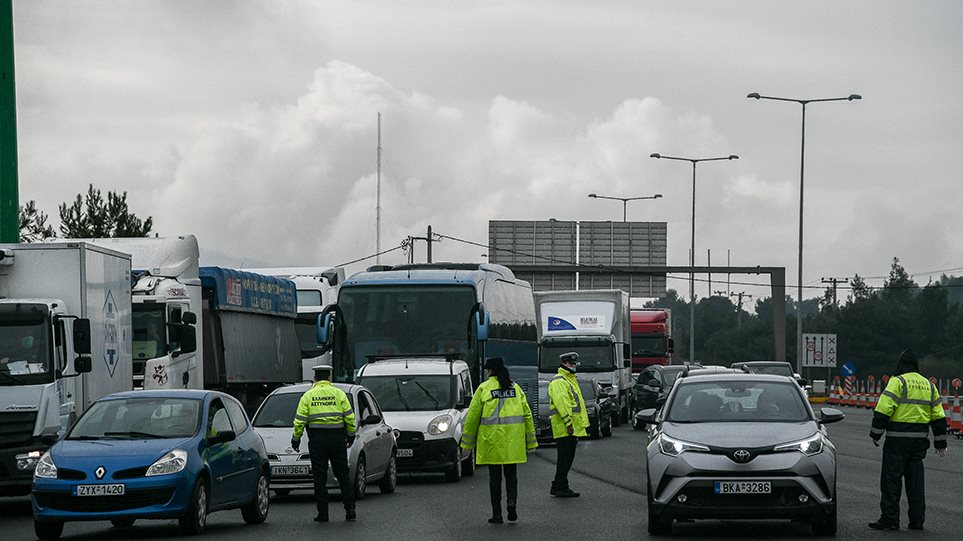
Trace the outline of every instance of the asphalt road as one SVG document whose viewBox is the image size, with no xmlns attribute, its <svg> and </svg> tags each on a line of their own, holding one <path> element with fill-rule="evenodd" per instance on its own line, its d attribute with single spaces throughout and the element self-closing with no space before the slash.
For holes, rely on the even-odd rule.
<svg viewBox="0 0 963 541">
<path fill-rule="evenodd" d="M 491 539 L 493 535 L 529 539 L 646 539 L 644 464 L 641 457 L 644 434 L 624 425 L 615 429 L 614 437 L 580 444 L 570 481 L 574 489 L 581 492 L 582 498 L 561 500 L 550 497 L 548 491 L 554 473 L 555 451 L 551 446 L 537 450 L 519 471 L 519 522 L 489 526 L 488 477 L 486 468 L 458 483 L 447 483 L 439 476 L 402 476 L 396 494 L 382 495 L 373 487 L 358 505 L 358 522 L 344 523 L 339 502 L 332 502 L 330 524 L 314 524 L 314 504 L 309 493 L 295 493 L 286 498 L 274 498 L 267 523 L 257 526 L 245 526 L 237 510 L 212 514 L 202 539 L 232 541 L 278 539 L 298 540 L 325 537 L 343 539 Z M 873 446 L 867 432 L 872 412 L 849 408 L 845 421 L 829 426 L 830 437 L 837 446 L 839 458 L 839 539 L 919 538 L 946 539 L 963 538 L 963 440 L 951 439 L 949 456 L 942 458 L 932 455 L 926 460 L 927 510 L 926 531 L 874 532 L 865 526 L 878 516 L 878 479 L 881 450 Z M 808 524 L 779 521 L 699 521 L 675 525 L 673 539 L 812 538 Z M 67 523 L 62 539 L 180 539 L 175 521 L 140 521 L 130 529 L 112 528 L 108 522 Z M 25 497 L 2 500 L 4 513 L 0 514 L 0 539 L 11 541 L 34 539 L 29 502 Z"/>
</svg>

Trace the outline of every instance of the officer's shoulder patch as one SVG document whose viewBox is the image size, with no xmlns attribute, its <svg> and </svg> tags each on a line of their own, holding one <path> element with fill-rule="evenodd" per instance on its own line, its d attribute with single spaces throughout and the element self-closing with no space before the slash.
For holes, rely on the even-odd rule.
<svg viewBox="0 0 963 541">
<path fill-rule="evenodd" d="M 505 390 L 497 389 L 491 391 L 491 395 L 493 399 L 512 398 L 516 398 L 516 392 L 514 388 Z"/>
</svg>

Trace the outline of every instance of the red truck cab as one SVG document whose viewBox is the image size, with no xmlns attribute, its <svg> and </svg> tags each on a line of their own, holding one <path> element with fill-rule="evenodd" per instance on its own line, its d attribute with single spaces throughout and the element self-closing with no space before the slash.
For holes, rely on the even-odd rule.
<svg viewBox="0 0 963 541">
<path fill-rule="evenodd" d="M 632 349 L 632 374 L 640 373 L 647 367 L 653 365 L 669 365 L 674 346 L 674 342 L 670 335 L 671 331 L 671 319 L 669 309 L 633 309 L 630 313 Z"/>
</svg>

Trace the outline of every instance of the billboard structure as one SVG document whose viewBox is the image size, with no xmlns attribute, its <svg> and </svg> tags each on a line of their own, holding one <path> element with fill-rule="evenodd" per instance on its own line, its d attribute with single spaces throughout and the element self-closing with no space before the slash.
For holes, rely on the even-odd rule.
<svg viewBox="0 0 963 541">
<path fill-rule="evenodd" d="M 631 297 L 659 297 L 666 292 L 665 272 L 653 271 L 652 267 L 666 266 L 667 227 L 665 222 L 584 222 L 549 220 L 545 221 L 489 221 L 489 261 L 507 266 L 521 279 L 529 281 L 535 290 L 620 289 L 627 291 Z"/>
</svg>

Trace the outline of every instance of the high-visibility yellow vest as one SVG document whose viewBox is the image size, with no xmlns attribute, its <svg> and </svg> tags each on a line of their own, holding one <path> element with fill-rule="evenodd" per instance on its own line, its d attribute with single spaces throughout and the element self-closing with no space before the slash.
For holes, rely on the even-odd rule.
<svg viewBox="0 0 963 541">
<path fill-rule="evenodd" d="M 558 438 L 569 436 L 567 429 L 570 425 L 573 429 L 573 435 L 579 437 L 586 437 L 589 423 L 584 400 L 578 385 L 578 381 L 575 374 L 569 372 L 563 368 L 559 368 L 558 373 L 550 382 L 548 391 L 550 402 L 550 409 L 553 437 Z"/>
<path fill-rule="evenodd" d="M 349 436 L 355 434 L 355 417 L 349 401 L 344 391 L 332 385 L 330 381 L 324 380 L 317 382 L 301 396 L 294 422 L 294 440 L 301 438 L 305 425 L 309 428 L 326 428 L 331 429 L 344 428 Z"/>
<path fill-rule="evenodd" d="M 940 396 L 935 385 L 917 372 L 909 372 L 890 378 L 885 389 L 879 398 L 875 411 L 889 417 L 889 422 L 885 429 L 874 426 L 871 430 L 871 434 L 881 434 L 885 431 L 887 437 L 908 438 L 927 438 L 931 422 L 945 418 Z"/>
<path fill-rule="evenodd" d="M 465 449 L 476 448 L 476 464 L 514 464 L 527 462 L 526 451 L 537 447 L 532 414 L 525 394 L 517 383 L 510 389 L 502 389 L 497 377 L 492 376 L 480 385 L 473 396 L 464 422 L 461 447 Z"/>
</svg>

